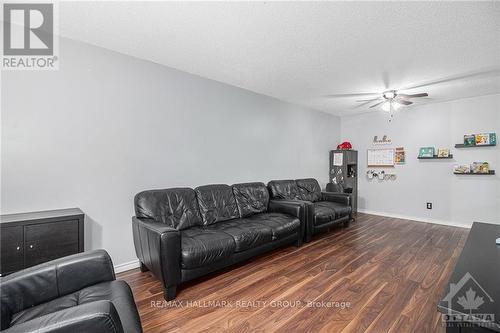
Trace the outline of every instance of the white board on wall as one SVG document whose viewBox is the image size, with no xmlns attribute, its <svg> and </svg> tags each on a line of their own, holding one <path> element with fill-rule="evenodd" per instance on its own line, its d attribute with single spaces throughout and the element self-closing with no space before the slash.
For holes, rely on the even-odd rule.
<svg viewBox="0 0 500 333">
<path fill-rule="evenodd" d="M 368 167 L 394 167 L 394 148 L 388 149 L 367 149 L 367 161 Z"/>
</svg>

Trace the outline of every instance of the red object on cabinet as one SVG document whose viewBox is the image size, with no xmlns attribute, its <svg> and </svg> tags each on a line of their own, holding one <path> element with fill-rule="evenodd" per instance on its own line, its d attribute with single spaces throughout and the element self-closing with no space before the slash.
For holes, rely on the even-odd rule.
<svg viewBox="0 0 500 333">
<path fill-rule="evenodd" d="M 337 148 L 339 150 L 348 150 L 352 149 L 352 146 L 349 141 L 348 143 L 347 141 L 345 142 L 344 142 L 338 145 Z"/>
</svg>

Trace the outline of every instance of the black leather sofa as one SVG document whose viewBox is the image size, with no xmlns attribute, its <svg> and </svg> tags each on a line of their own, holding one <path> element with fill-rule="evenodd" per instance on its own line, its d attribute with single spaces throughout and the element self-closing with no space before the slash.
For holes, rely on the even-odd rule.
<svg viewBox="0 0 500 333">
<path fill-rule="evenodd" d="M 109 256 L 103 249 L 70 256 L 55 260 L 26 269 L 1 278 L 0 282 L 1 298 L 1 331 L 6 333 L 49 332 L 65 333 L 88 332 L 138 333 L 142 331 L 140 320 L 130 287 L 123 281 L 116 281 L 113 266 Z"/>
<path fill-rule="evenodd" d="M 262 183 L 245 183 L 232 185 L 212 185 L 200 186 L 195 189 L 187 188 L 178 188 L 144 191 L 137 194 L 134 199 L 136 216 L 132 218 L 135 249 L 143 271 L 149 270 L 163 282 L 165 300 L 175 299 L 177 286 L 182 283 L 263 253 L 284 245 L 294 243 L 299 247 L 302 243 L 305 221 L 305 204 L 292 201 L 270 201 L 266 185 Z"/>
<path fill-rule="evenodd" d="M 327 231 L 334 226 L 339 224 L 348 225 L 352 219 L 352 211 L 350 195 L 342 193 L 322 192 L 319 184 L 316 179 L 308 178 L 309 179 L 286 180 L 274 180 L 269 182 L 268 186 L 271 197 L 274 200 L 300 201 L 306 204 L 306 227 L 304 241 L 309 242 L 312 236 L 323 231 Z"/>
</svg>

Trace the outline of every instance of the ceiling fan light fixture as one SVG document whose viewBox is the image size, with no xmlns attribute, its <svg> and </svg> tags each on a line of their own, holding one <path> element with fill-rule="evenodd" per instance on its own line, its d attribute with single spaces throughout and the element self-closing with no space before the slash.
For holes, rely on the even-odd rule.
<svg viewBox="0 0 500 333">
<path fill-rule="evenodd" d="M 395 111 L 399 109 L 402 105 L 398 103 L 392 102 L 393 111 L 394 109 Z"/>
<path fill-rule="evenodd" d="M 390 112 L 391 110 L 391 103 L 388 101 L 387 101 L 383 103 L 381 107 L 382 109 L 383 110 L 387 112 Z"/>
<path fill-rule="evenodd" d="M 383 92 L 383 97 L 386 99 L 392 99 L 396 97 L 396 95 L 395 91 L 388 91 L 384 93 Z"/>
</svg>

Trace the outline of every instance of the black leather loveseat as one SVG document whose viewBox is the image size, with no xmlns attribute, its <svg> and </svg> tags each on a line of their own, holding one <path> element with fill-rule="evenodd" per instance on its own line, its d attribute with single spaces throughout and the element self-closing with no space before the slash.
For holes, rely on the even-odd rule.
<svg viewBox="0 0 500 333">
<path fill-rule="evenodd" d="M 1 331 L 7 333 L 47 332 L 68 333 L 84 332 L 137 333 L 142 332 L 141 323 L 130 288 L 125 281 L 116 281 L 113 266 L 109 255 L 103 250 L 95 250 L 66 257 L 38 265 L 1 278 L 0 282 L 1 298 Z"/>
<path fill-rule="evenodd" d="M 309 179 L 285 180 L 273 180 L 268 183 L 269 191 L 273 200 L 292 200 L 302 202 L 306 204 L 306 220 L 305 241 L 309 242 L 314 234 L 325 231 L 338 224 L 348 225 L 352 218 L 352 211 L 350 195 L 342 193 L 322 192 L 319 184 L 316 179 L 308 178 Z"/>
<path fill-rule="evenodd" d="M 266 185 L 262 183 L 247 183 L 231 185 L 212 185 L 200 186 L 195 189 L 187 188 L 179 188 L 143 191 L 135 196 L 135 215 L 132 219 L 135 249 L 143 271 L 148 269 L 163 282 L 165 300 L 175 299 L 176 289 L 179 284 L 260 254 L 286 244 L 295 243 L 300 246 L 303 238 L 305 215 L 305 204 L 291 201 L 270 201 Z"/>
</svg>

